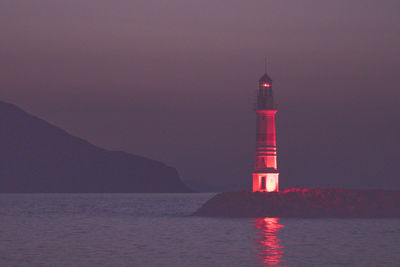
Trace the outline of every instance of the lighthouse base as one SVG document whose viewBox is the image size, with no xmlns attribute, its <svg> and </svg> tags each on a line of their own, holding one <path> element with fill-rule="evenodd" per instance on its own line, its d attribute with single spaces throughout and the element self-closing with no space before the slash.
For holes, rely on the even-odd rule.
<svg viewBox="0 0 400 267">
<path fill-rule="evenodd" d="M 263 192 L 278 192 L 279 190 L 279 173 L 253 173 L 253 192 L 258 192 L 256 191 Z"/>
</svg>

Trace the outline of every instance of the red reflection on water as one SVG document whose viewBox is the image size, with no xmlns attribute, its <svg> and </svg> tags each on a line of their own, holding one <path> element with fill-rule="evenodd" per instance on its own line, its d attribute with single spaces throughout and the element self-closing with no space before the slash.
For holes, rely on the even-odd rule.
<svg viewBox="0 0 400 267">
<path fill-rule="evenodd" d="M 259 248 L 259 258 L 262 262 L 264 266 L 276 266 L 281 265 L 283 261 L 284 247 L 281 242 L 277 235 L 280 229 L 284 227 L 282 224 L 279 224 L 279 218 L 256 218 L 254 224 L 255 228 L 258 232 L 258 236 L 256 242 Z"/>
</svg>

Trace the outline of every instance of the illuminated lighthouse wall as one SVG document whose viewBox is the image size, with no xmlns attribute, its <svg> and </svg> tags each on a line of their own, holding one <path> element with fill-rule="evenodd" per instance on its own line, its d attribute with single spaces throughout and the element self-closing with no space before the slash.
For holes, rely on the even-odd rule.
<svg viewBox="0 0 400 267">
<path fill-rule="evenodd" d="M 279 190 L 279 174 L 277 168 L 276 138 L 275 121 L 275 116 L 277 112 L 276 104 L 274 103 L 271 78 L 265 73 L 259 80 L 259 88 L 257 94 L 256 112 L 257 116 L 256 141 L 256 145 L 255 160 L 253 176 L 253 192 L 259 191 L 268 192 L 275 192 Z"/>
</svg>

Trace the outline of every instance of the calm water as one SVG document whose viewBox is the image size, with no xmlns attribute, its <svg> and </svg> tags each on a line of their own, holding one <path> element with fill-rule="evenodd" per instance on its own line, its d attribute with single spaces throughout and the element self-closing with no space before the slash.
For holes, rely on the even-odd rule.
<svg viewBox="0 0 400 267">
<path fill-rule="evenodd" d="M 276 266 L 400 266 L 400 220 L 396 219 L 285 219 L 271 218 L 249 219 L 222 219 L 190 217 L 189 215 L 214 194 L 17 194 L 0 194 L 0 266 Z"/>
</svg>

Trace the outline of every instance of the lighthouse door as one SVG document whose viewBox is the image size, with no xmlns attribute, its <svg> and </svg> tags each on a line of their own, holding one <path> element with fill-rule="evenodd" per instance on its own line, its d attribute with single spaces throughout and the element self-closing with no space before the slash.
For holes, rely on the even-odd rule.
<svg viewBox="0 0 400 267">
<path fill-rule="evenodd" d="M 261 178 L 261 188 L 259 189 L 263 190 L 266 190 L 266 178 L 267 177 L 263 176 Z"/>
</svg>

